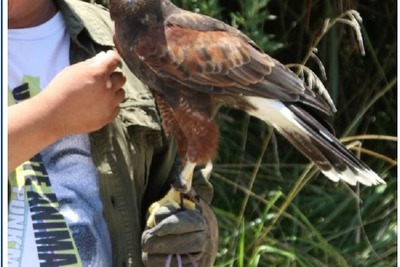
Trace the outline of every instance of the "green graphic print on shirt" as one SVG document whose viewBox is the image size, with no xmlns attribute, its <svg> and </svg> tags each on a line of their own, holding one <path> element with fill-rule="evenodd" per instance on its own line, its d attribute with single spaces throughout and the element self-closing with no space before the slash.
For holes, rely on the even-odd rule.
<svg viewBox="0 0 400 267">
<path fill-rule="evenodd" d="M 10 194 L 8 218 L 8 266 L 21 266 L 24 248 L 30 250 L 25 252 L 25 255 L 30 255 L 29 258 L 36 258 L 32 253 L 36 252 L 38 261 L 41 266 L 82 266 L 80 257 L 69 227 L 59 209 L 59 204 L 56 196 L 52 191 L 51 184 L 40 154 L 37 154 L 31 159 L 25 162 L 18 167 L 11 173 L 9 178 Z M 9 91 L 8 100 L 8 106 L 15 104 L 39 93 L 40 91 L 40 82 L 39 78 L 30 76 L 24 76 L 22 80 L 22 85 Z M 30 245 L 36 245 L 36 250 L 28 246 L 24 246 L 24 241 L 34 239 L 34 244 Z M 33 233 L 29 233 L 28 229 L 33 229 Z M 31 238 L 26 237 L 29 234 L 33 234 Z"/>
</svg>

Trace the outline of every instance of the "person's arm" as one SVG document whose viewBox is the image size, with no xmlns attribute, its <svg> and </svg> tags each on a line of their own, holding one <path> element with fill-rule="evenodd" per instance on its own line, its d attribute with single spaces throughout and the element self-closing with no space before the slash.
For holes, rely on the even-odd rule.
<svg viewBox="0 0 400 267">
<path fill-rule="evenodd" d="M 106 53 L 102 52 L 92 58 L 68 67 L 59 73 L 50 83 L 43 92 L 29 99 L 8 108 L 8 168 L 9 172 L 16 168 L 21 163 L 33 156 L 58 139 L 68 134 L 87 133 L 99 129 L 112 120 L 119 113 L 119 104 L 124 98 L 125 94 L 121 88 L 126 80 L 122 73 L 114 72 L 119 63 L 119 56 L 114 52 L 110 51 Z"/>
</svg>

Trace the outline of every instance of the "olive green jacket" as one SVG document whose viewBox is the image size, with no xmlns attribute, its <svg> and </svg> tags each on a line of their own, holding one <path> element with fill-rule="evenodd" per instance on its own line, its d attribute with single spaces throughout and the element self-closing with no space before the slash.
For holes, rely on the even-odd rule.
<svg viewBox="0 0 400 267">
<path fill-rule="evenodd" d="M 171 171 L 174 167 L 176 146 L 163 137 L 160 125 L 160 121 L 152 95 L 144 85 L 134 76 L 129 71 L 124 63 L 121 69 L 127 77 L 127 83 L 123 86 L 126 93 L 126 99 L 121 105 L 121 111 L 118 117 L 110 124 L 98 131 L 90 134 L 92 156 L 98 171 L 100 188 L 104 209 L 104 213 L 111 237 L 113 258 L 113 266 L 142 266 L 141 253 L 141 235 L 144 227 L 145 213 L 149 204 L 160 198 L 169 188 L 173 176 Z M 113 24 L 106 9 L 96 5 L 74 0 L 55 0 L 64 18 L 71 37 L 70 60 L 71 64 L 90 58 L 100 51 L 114 49 L 113 38 Z"/>
</svg>

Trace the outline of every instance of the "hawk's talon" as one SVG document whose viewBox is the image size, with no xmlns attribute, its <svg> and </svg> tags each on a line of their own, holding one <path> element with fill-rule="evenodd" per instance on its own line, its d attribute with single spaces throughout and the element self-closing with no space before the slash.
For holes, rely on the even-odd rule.
<svg viewBox="0 0 400 267">
<path fill-rule="evenodd" d="M 188 201 L 192 202 L 195 206 L 196 207 L 200 205 L 196 205 L 200 203 L 200 196 L 196 194 L 192 193 L 191 194 L 192 190 L 191 192 L 187 193 L 180 193 L 180 202 L 181 210 L 185 210 L 184 200 L 186 199 Z"/>
<path fill-rule="evenodd" d="M 155 215 L 158 209 L 162 207 L 163 206 L 167 206 L 169 205 L 173 207 L 178 210 L 182 210 L 189 209 L 193 210 L 196 209 L 196 202 L 193 201 L 194 198 L 189 194 L 186 193 L 186 194 L 179 191 L 172 187 L 164 197 L 158 201 L 153 203 L 149 208 L 148 211 L 149 211 L 149 215 L 148 219 L 146 223 L 147 227 L 150 228 L 154 227 L 156 224 L 155 219 Z"/>
<path fill-rule="evenodd" d="M 185 192 L 187 191 L 187 187 L 183 184 L 182 185 L 181 179 L 177 178 L 174 183 L 171 184 L 172 187 L 176 189 L 176 190 L 181 192 Z"/>
<path fill-rule="evenodd" d="M 180 174 L 177 178 L 175 182 L 171 186 L 171 188 L 168 192 L 165 197 L 154 203 L 149 207 L 149 217 L 147 221 L 147 227 L 151 228 L 155 226 L 155 215 L 158 209 L 162 206 L 168 205 L 172 205 L 175 209 L 179 210 L 190 209 L 194 210 L 196 207 L 196 203 L 198 203 L 195 192 L 191 191 L 192 185 L 192 181 L 193 173 L 196 163 L 188 161 L 183 168 Z"/>
<path fill-rule="evenodd" d="M 183 193 L 180 193 L 180 210 L 183 211 L 184 209 L 184 197 Z"/>
</svg>

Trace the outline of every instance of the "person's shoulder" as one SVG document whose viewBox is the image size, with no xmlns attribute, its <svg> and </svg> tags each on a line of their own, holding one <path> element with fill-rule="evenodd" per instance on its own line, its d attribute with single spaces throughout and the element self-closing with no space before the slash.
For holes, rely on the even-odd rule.
<svg viewBox="0 0 400 267">
<path fill-rule="evenodd" d="M 94 3 L 90 3 L 80 0 L 64 0 L 65 3 L 81 17 L 84 18 L 88 16 L 92 19 L 99 19 L 104 20 L 107 22 L 111 22 L 110 14 L 108 9 L 105 7 L 101 5 Z"/>
<path fill-rule="evenodd" d="M 109 16 L 109 11 L 107 8 L 102 5 L 95 3 L 90 3 L 85 1 L 79 0 L 64 0 L 70 7 L 74 7 L 75 10 L 75 8 L 80 9 L 84 12 L 87 11 L 87 12 L 91 12 L 98 13 L 102 15 Z"/>
<path fill-rule="evenodd" d="M 92 40 L 101 45 L 112 46 L 114 45 L 112 39 L 114 28 L 108 9 L 98 4 L 89 3 L 81 0 L 57 0 L 58 5 L 64 17 L 66 23 L 72 35 L 77 31 L 79 32 L 85 27 Z"/>
</svg>

